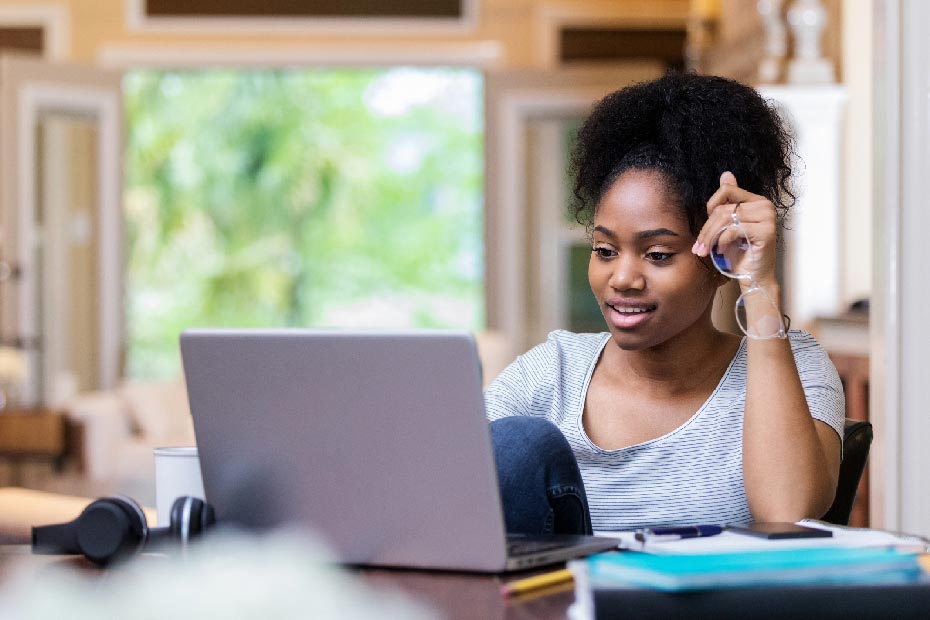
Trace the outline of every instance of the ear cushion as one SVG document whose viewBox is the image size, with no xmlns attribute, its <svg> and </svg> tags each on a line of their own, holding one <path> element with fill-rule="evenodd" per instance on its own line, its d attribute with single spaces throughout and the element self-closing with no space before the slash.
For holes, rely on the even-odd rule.
<svg viewBox="0 0 930 620">
<path fill-rule="evenodd" d="M 192 538 L 198 536 L 215 522 L 213 507 L 198 498 L 186 496 L 177 498 L 172 505 L 170 513 L 170 531 L 172 536 L 185 544 Z"/>
<path fill-rule="evenodd" d="M 141 549 L 146 537 L 147 531 L 144 514 L 134 502 L 121 498 L 104 498 L 95 501 L 86 507 L 76 521 L 76 536 L 78 548 L 91 561 L 100 565 L 107 564 L 118 556 L 127 553 L 134 553 Z"/>
<path fill-rule="evenodd" d="M 208 503 L 204 504 L 204 509 L 201 516 L 201 526 L 202 530 L 206 530 L 215 525 L 216 522 L 215 511 L 212 505 Z"/>
</svg>

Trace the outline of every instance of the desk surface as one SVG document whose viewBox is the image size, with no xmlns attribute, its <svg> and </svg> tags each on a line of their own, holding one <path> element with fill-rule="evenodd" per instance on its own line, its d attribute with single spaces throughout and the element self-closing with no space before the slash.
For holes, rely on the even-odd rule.
<svg viewBox="0 0 930 620">
<path fill-rule="evenodd" d="M 568 608 L 575 598 L 570 584 L 545 592 L 507 599 L 500 594 L 501 583 L 514 577 L 405 570 L 371 569 L 358 569 L 357 573 L 367 582 L 376 587 L 399 590 L 432 607 L 451 620 L 480 618 L 487 619 L 539 620 L 564 619 Z M 105 570 L 98 569 L 84 559 L 59 556 L 32 556 L 27 545 L 0 545 L 0 584 L 8 578 L 13 569 L 26 570 L 38 579 L 47 567 L 67 565 L 90 574 L 105 574 Z M 147 561 L 143 555 L 135 561 Z"/>
<path fill-rule="evenodd" d="M 357 573 L 374 586 L 396 589 L 432 606 L 448 618 L 486 618 L 493 619 L 516 618 L 563 619 L 575 596 L 570 585 L 508 599 L 501 595 L 500 586 L 506 581 L 527 576 L 527 572 L 504 576 L 465 574 L 443 572 L 377 569 L 358 569 Z M 33 573 L 51 565 L 69 565 L 92 574 L 101 571 L 82 559 L 59 556 L 32 556 L 28 545 L 29 533 L 25 523 L 66 521 L 75 517 L 90 500 L 84 498 L 68 497 L 21 489 L 0 489 L 0 585 L 15 565 Z M 142 556 L 138 561 L 156 560 L 151 556 Z"/>
<path fill-rule="evenodd" d="M 683 594 L 669 594 L 651 590 L 617 590 L 598 593 L 596 597 L 600 617 L 668 618 L 673 617 L 720 620 L 727 618 L 783 620 L 787 618 L 815 617 L 819 620 L 891 617 L 898 619 L 925 619 L 930 605 L 930 583 L 888 586 L 829 586 L 745 588 Z M 508 600 L 500 594 L 500 586 L 507 577 L 404 570 L 360 569 L 356 572 L 368 583 L 376 587 L 399 590 L 439 611 L 443 616 L 454 620 L 475 618 L 527 620 L 564 618 L 575 597 L 571 586 Z M 27 570 L 33 578 L 39 579 L 48 567 L 66 565 L 91 574 L 105 575 L 107 571 L 98 569 L 82 559 L 57 556 L 32 556 L 27 545 L 0 545 L 0 584 L 9 577 L 14 567 Z M 136 561 L 158 561 L 156 557 L 143 556 Z"/>
<path fill-rule="evenodd" d="M 500 619 L 564 619 L 568 608 L 574 600 L 573 585 L 569 584 L 544 591 L 511 598 L 504 597 L 500 592 L 501 584 L 516 577 L 508 577 L 418 571 L 366 569 L 360 572 L 368 582 L 374 585 L 396 588 L 423 602 L 429 604 L 451 619 L 472 619 L 477 618 Z"/>
</svg>

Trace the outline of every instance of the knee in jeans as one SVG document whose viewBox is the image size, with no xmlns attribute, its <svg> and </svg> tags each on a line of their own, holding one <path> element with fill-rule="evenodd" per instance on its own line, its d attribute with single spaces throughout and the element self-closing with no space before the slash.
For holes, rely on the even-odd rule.
<svg viewBox="0 0 930 620">
<path fill-rule="evenodd" d="M 553 508 L 553 519 L 551 532 L 559 534 L 581 535 L 590 534 L 590 527 L 584 502 L 579 495 L 573 493 L 551 498 L 550 503 Z"/>
<path fill-rule="evenodd" d="M 577 466 L 569 443 L 557 426 L 545 419 L 521 416 L 501 419 L 491 423 L 494 449 L 499 469 L 506 472 L 507 477 L 513 476 L 539 478 L 547 482 L 554 476 L 556 480 L 562 478 L 562 472 L 572 473 L 577 472 Z"/>
<path fill-rule="evenodd" d="M 525 442 L 545 441 L 554 439 L 563 439 L 561 431 L 551 422 L 543 418 L 524 416 L 511 416 L 494 421 L 490 424 L 492 433 L 496 437 L 505 435 L 514 440 Z"/>
</svg>

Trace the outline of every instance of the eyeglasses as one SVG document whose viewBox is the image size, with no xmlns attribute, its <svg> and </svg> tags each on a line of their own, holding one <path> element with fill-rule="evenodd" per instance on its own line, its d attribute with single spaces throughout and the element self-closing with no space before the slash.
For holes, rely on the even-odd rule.
<svg viewBox="0 0 930 620">
<path fill-rule="evenodd" d="M 758 286 L 752 275 L 757 264 L 754 250 L 746 232 L 735 212 L 732 216 L 734 222 L 718 232 L 711 247 L 710 256 L 714 265 L 721 274 L 733 279 L 749 281 L 750 285 L 738 298 L 735 305 L 736 320 L 740 328 L 747 337 L 758 340 L 784 339 L 788 336 L 784 318 L 778 306 L 765 289 Z M 751 314 L 755 318 L 750 326 L 748 316 Z"/>
</svg>

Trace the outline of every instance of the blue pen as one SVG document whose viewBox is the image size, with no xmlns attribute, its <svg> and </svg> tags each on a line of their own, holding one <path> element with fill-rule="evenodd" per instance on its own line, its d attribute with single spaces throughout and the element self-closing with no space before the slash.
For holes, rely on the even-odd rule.
<svg viewBox="0 0 930 620">
<path fill-rule="evenodd" d="M 723 527 L 718 525 L 697 525 L 695 526 L 646 528 L 635 532 L 635 539 L 641 542 L 653 542 L 677 540 L 689 538 L 704 537 L 718 535 L 723 532 Z"/>
</svg>

